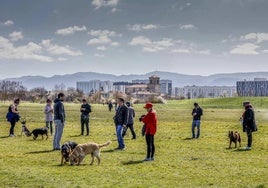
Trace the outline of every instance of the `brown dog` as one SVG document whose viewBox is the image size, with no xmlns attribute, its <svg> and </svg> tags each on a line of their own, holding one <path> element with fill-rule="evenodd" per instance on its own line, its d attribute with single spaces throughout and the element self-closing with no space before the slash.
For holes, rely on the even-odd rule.
<svg viewBox="0 0 268 188">
<path fill-rule="evenodd" d="M 94 157 L 96 157 L 98 161 L 98 166 L 100 163 L 100 148 L 103 147 L 107 146 L 112 142 L 110 141 L 107 142 L 103 144 L 92 143 L 78 144 L 74 149 L 69 156 L 70 163 L 72 166 L 75 162 L 78 165 L 82 162 L 86 155 L 91 154 L 92 159 L 90 165 L 92 165 L 94 161 Z"/>
<path fill-rule="evenodd" d="M 231 143 L 234 142 L 235 144 L 235 148 L 237 148 L 237 142 L 239 142 L 239 146 L 241 147 L 241 138 L 240 134 L 236 131 L 235 132 L 231 131 L 230 130 L 228 136 L 230 140 L 229 147 L 230 149 L 231 147 Z"/>
</svg>

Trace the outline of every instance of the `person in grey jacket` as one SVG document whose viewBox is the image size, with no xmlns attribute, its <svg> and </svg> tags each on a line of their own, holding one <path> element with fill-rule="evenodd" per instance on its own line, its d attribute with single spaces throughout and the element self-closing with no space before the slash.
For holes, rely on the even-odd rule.
<svg viewBox="0 0 268 188">
<path fill-rule="evenodd" d="M 119 150 L 125 150 L 125 146 L 124 141 L 122 135 L 123 126 L 124 127 L 126 127 L 128 119 L 128 108 L 124 102 L 124 99 L 122 98 L 118 98 L 118 105 L 119 105 L 116 111 L 115 118 L 114 116 L 114 120 L 116 127 L 116 133 L 119 147 L 115 149 Z"/>
<path fill-rule="evenodd" d="M 135 133 L 133 125 L 134 125 L 135 110 L 134 109 L 131 105 L 130 102 L 126 102 L 126 104 L 128 108 L 128 120 L 127 124 L 125 128 L 123 128 L 123 131 L 122 136 L 124 137 L 126 133 L 128 128 L 130 128 L 132 135 L 132 139 L 136 139 L 136 133 Z"/>
<path fill-rule="evenodd" d="M 57 98 L 54 101 L 54 108 L 53 106 L 54 112 L 54 119 L 55 129 L 55 133 L 53 141 L 53 150 L 60 150 L 60 143 L 63 132 L 65 120 L 65 112 L 63 102 L 65 100 L 65 96 L 63 93 L 59 93 Z"/>
</svg>

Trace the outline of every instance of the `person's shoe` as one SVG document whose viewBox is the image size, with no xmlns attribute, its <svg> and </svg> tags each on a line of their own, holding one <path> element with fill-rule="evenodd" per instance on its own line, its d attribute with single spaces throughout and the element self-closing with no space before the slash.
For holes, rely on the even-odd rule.
<svg viewBox="0 0 268 188">
<path fill-rule="evenodd" d="M 52 150 L 56 151 L 57 150 L 62 150 L 59 148 L 55 148 Z"/>
<path fill-rule="evenodd" d="M 151 157 L 150 160 L 153 161 L 154 161 L 154 157 Z"/>
<path fill-rule="evenodd" d="M 151 158 L 146 158 L 142 161 L 151 161 Z"/>
<path fill-rule="evenodd" d="M 245 150 L 251 150 L 251 147 L 247 146 L 246 145 Z"/>
<path fill-rule="evenodd" d="M 15 137 L 15 135 L 14 134 L 10 134 L 9 137 Z"/>
</svg>

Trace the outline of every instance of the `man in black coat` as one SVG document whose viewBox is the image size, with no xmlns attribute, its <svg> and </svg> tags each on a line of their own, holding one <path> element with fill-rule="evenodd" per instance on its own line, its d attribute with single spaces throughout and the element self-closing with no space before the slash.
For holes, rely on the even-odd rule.
<svg viewBox="0 0 268 188">
<path fill-rule="evenodd" d="M 86 126 L 86 136 L 90 135 L 89 134 L 89 114 L 91 111 L 91 106 L 87 103 L 86 99 L 82 99 L 82 104 L 80 109 L 81 115 L 81 135 L 84 135 L 84 126 Z"/>
</svg>

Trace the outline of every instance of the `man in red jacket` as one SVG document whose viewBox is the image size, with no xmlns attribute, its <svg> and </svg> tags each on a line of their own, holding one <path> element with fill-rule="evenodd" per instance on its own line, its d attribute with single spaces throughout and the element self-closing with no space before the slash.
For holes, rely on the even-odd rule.
<svg viewBox="0 0 268 188">
<path fill-rule="evenodd" d="M 143 107 L 147 110 L 148 113 L 143 117 L 141 117 L 141 121 L 145 124 L 145 135 L 147 147 L 147 155 L 144 161 L 150 161 L 154 160 L 155 147 L 154 142 L 154 136 L 156 132 L 157 128 L 157 117 L 156 113 L 153 109 L 153 104 L 149 102 Z"/>
</svg>

